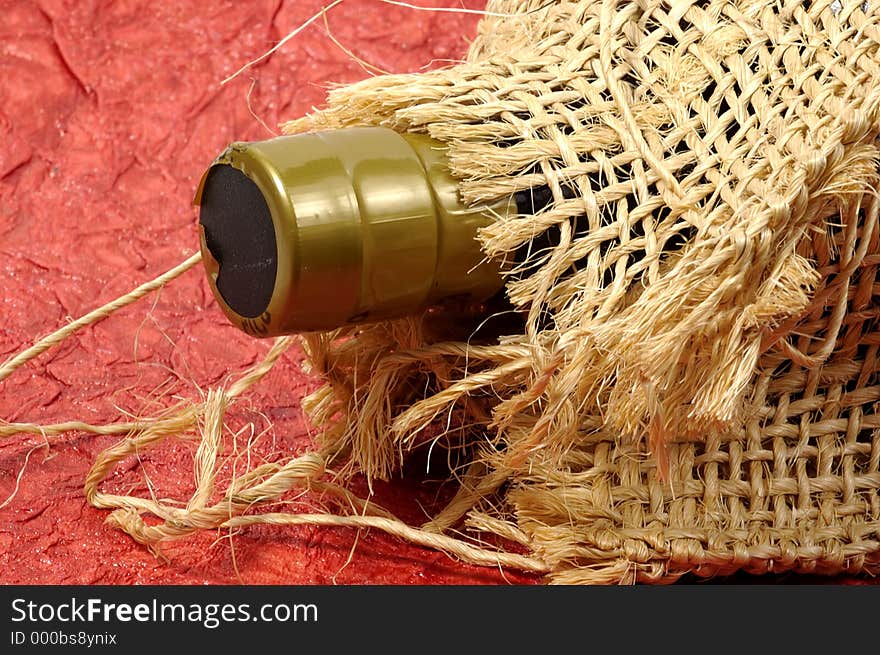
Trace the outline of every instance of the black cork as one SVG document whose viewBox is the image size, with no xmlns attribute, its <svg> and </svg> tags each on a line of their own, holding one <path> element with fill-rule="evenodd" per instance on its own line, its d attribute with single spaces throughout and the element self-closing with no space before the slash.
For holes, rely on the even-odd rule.
<svg viewBox="0 0 880 655">
<path fill-rule="evenodd" d="M 201 198 L 200 223 L 204 229 L 206 245 L 220 266 L 216 284 L 218 290 L 229 307 L 242 316 L 252 318 L 260 316 L 267 308 L 274 290 L 277 270 L 277 248 L 274 227 L 269 208 L 258 186 L 242 172 L 228 165 L 217 165 L 212 168 L 206 178 Z"/>
</svg>

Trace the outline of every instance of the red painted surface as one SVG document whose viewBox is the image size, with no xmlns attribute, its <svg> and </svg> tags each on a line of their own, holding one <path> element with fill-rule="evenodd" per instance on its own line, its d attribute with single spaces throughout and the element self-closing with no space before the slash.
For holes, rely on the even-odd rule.
<svg viewBox="0 0 880 655">
<path fill-rule="evenodd" d="M 271 126 L 321 105 L 327 83 L 350 83 L 368 74 L 327 38 L 320 20 L 260 65 L 223 87 L 218 83 L 244 63 L 260 55 L 325 4 L 322 0 L 175 2 L 71 0 L 0 0 L 0 320 L 0 361 L 43 335 L 177 264 L 197 249 L 196 213 L 190 201 L 204 168 L 229 141 L 267 138 L 268 132 L 252 117 L 247 104 L 248 91 L 253 112 Z M 97 454 L 117 439 L 69 433 L 32 452 L 14 499 L 0 511 L 0 583 L 144 584 L 261 583 L 277 584 L 377 583 L 382 584 L 535 582 L 536 578 L 463 565 L 435 552 L 414 547 L 375 531 L 359 535 L 348 529 L 255 527 L 240 532 L 231 540 L 218 533 L 202 533 L 165 546 L 166 562 L 103 522 L 107 513 L 88 506 L 82 492 L 85 475 Z M 269 347 L 231 328 L 216 307 L 199 270 L 193 270 L 157 294 L 76 335 L 0 383 L 0 418 L 42 424 L 76 418 L 99 424 L 125 418 L 125 413 L 149 415 L 181 398 L 194 398 L 258 360 Z M 414 71 L 463 54 L 478 19 L 472 15 L 420 12 L 365 0 L 348 0 L 328 16 L 333 35 L 363 59 L 392 72 Z M 299 372 L 299 354 L 291 351 L 228 421 L 234 430 L 252 421 L 257 433 L 271 427 L 256 449 L 264 457 L 303 452 L 312 443 L 298 401 L 316 383 Z M 148 495 L 147 479 L 160 496 L 185 499 L 192 486 L 194 443 L 177 440 L 120 466 L 105 486 L 107 490 Z M 378 501 L 417 525 L 450 491 L 419 480 L 423 471 L 413 470 L 407 478 L 378 486 Z M 28 453 L 43 439 L 19 435 L 0 442 L 0 503 L 12 493 Z M 421 6 L 448 6 L 456 2 L 420 0 Z M 481 9 L 484 0 L 461 0 L 464 7 Z"/>
</svg>

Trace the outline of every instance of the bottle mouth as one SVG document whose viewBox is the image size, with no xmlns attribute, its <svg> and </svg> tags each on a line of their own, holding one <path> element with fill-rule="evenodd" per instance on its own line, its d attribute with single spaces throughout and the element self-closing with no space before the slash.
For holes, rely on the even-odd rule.
<svg viewBox="0 0 880 655">
<path fill-rule="evenodd" d="M 274 292 L 278 266 L 278 252 L 274 225 L 269 207 L 258 185 L 241 171 L 228 164 L 217 164 L 210 169 L 205 179 L 201 194 L 199 219 L 203 256 L 206 260 L 206 268 L 223 300 L 235 313 L 247 318 L 258 318 L 267 310 Z"/>
</svg>

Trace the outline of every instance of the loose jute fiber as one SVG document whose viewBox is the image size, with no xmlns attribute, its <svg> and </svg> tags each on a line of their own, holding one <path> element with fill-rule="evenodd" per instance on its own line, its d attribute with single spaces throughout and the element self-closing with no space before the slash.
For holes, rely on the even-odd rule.
<svg viewBox="0 0 880 655">
<path fill-rule="evenodd" d="M 491 0 L 466 62 L 425 74 L 382 76 L 331 92 L 327 109 L 285 125 L 286 133 L 368 124 L 425 133 L 449 144 L 450 165 L 466 202 L 476 204 L 507 198 L 520 207 L 479 234 L 485 254 L 507 262 L 508 321 L 491 336 L 451 337 L 435 314 L 303 336 L 309 369 L 325 383 L 303 403 L 319 433 L 316 453 L 249 469 L 220 493 L 214 487 L 223 409 L 264 374 L 290 340 L 279 340 L 267 359 L 229 389 L 212 390 L 203 403 L 166 417 L 113 427 L 80 425 L 66 429 L 116 430 L 129 436 L 97 462 L 86 485 L 91 502 L 113 510 L 112 521 L 150 546 L 204 528 L 306 523 L 378 528 L 471 562 L 543 572 L 555 583 L 669 582 L 689 573 L 709 577 L 736 571 L 876 572 L 880 567 L 880 389 L 878 134 L 880 130 L 880 23 L 874 1 L 795 1 Z M 100 492 L 100 483 L 123 457 L 186 429 L 201 431 L 194 496 L 185 507 Z M 452 502 L 421 528 L 409 526 L 345 489 L 356 472 L 372 480 L 393 478 L 410 455 L 424 448 L 446 450 L 458 491 Z M 339 501 L 339 515 L 255 513 L 296 486 L 324 492 Z M 35 428 L 0 425 L 6 434 Z M 508 544 L 494 551 L 485 542 Z"/>
</svg>

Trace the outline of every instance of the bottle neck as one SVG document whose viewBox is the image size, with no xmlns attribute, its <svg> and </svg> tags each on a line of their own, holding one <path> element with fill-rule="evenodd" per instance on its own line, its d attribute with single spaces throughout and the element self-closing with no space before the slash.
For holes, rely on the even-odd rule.
<svg viewBox="0 0 880 655">
<path fill-rule="evenodd" d="M 222 309 L 234 324 L 256 337 L 328 329 L 350 324 L 388 319 L 412 314 L 432 305 L 453 302 L 478 303 L 494 296 L 504 287 L 500 266 L 485 259 L 475 235 L 480 228 L 518 208 L 505 201 L 477 209 L 465 207 L 459 200 L 457 183 L 448 171 L 445 146 L 422 135 L 401 135 L 383 128 L 351 128 L 343 130 L 288 136 L 255 143 L 233 143 L 216 159 L 203 178 L 194 200 L 200 207 L 201 247 L 209 284 Z"/>
</svg>

